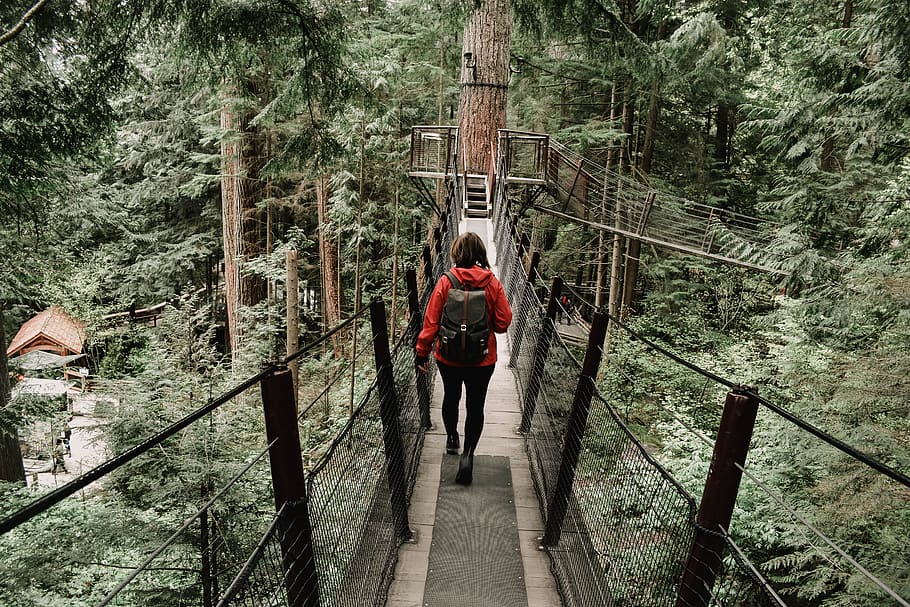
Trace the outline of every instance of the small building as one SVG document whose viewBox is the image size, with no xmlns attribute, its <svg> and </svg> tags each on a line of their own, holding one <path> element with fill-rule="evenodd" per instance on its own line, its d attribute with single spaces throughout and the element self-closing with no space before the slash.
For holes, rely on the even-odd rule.
<svg viewBox="0 0 910 607">
<path fill-rule="evenodd" d="M 82 353 L 83 343 L 85 336 L 85 324 L 74 318 L 58 307 L 54 306 L 40 313 L 22 325 L 11 341 L 7 351 L 8 356 L 22 355 L 34 350 L 39 350 L 56 353 L 62 356 L 66 356 Z"/>
</svg>

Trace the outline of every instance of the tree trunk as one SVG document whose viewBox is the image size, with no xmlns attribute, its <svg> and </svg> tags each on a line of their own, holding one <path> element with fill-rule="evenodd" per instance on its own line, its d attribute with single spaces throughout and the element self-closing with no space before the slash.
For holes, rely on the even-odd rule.
<svg viewBox="0 0 910 607">
<path fill-rule="evenodd" d="M 618 291 L 618 279 L 621 247 L 621 237 L 616 231 L 608 241 L 605 233 L 601 230 L 601 239 L 605 241 L 601 257 L 596 305 L 603 306 L 604 292 L 608 291 L 607 301 L 609 314 L 615 314 L 615 304 Z M 611 198 L 611 188 L 604 182 L 604 215 L 607 215 L 606 209 L 609 204 L 613 205 L 614 226 L 618 228 L 621 224 L 620 217 L 622 210 L 619 198 L 614 190 Z M 611 91 L 610 112 L 609 121 L 612 126 L 616 119 L 617 97 L 619 86 L 615 79 Z M 607 153 L 606 166 L 606 175 L 611 174 L 616 162 L 616 149 L 612 143 Z M 610 250 L 610 260 L 609 273 L 607 269 L 607 253 L 606 249 L 609 244 Z M 605 343 L 609 344 L 609 334 L 612 328 L 612 322 L 608 326 L 608 334 Z"/>
<path fill-rule="evenodd" d="M 289 356 L 299 349 L 299 307 L 298 296 L 299 292 L 298 283 L 298 259 L 296 250 L 291 249 L 286 252 L 286 352 Z M 298 375 L 299 369 L 299 360 L 294 360 L 289 365 L 293 380 L 295 406 L 299 408 L 299 379 Z"/>
<path fill-rule="evenodd" d="M 24 482 L 25 478 L 18 434 L 15 426 L 9 427 L 0 426 L 0 481 L 19 482 Z M 0 303 L 0 409 L 5 408 L 10 401 L 10 389 L 6 338 L 5 333 L 5 319 L 3 303 Z"/>
<path fill-rule="evenodd" d="M 642 148 L 641 162 L 638 168 L 640 173 L 645 176 L 649 175 L 653 159 L 654 141 L 660 106 L 659 102 L 660 88 L 658 79 L 652 83 L 649 99 L 649 106 Z M 633 239 L 628 241 L 625 274 L 623 281 L 622 313 L 625 318 L 632 304 L 639 266 L 641 246 L 641 240 Z M 659 30 L 663 29 L 662 25 Z"/>
<path fill-rule="evenodd" d="M 228 347 L 233 352 L 239 351 L 240 343 L 240 329 L 239 316 L 241 283 L 240 272 L 241 244 L 242 240 L 241 225 L 240 144 L 236 135 L 232 134 L 224 136 L 221 142 L 221 155 L 222 175 L 221 179 L 222 225 L 226 311 L 227 317 Z M 220 125 L 223 132 L 227 133 L 237 128 L 237 121 L 231 108 L 226 104 L 221 111 Z"/>
<path fill-rule="evenodd" d="M 715 116 L 715 134 L 713 178 L 715 182 L 722 180 L 726 177 L 729 166 L 729 150 L 731 109 L 729 105 L 725 103 L 719 103 Z"/>
<path fill-rule="evenodd" d="M 633 151 L 632 147 L 634 128 L 635 101 L 632 90 L 633 83 L 631 78 L 627 78 L 624 87 L 623 122 L 623 130 L 626 135 L 625 144 L 621 147 L 620 172 L 625 175 L 632 175 L 632 161 Z M 627 240 L 624 268 L 624 273 L 622 281 L 623 291 L 622 297 L 618 299 L 621 303 L 619 315 L 622 319 L 627 316 L 638 268 L 637 263 L 637 253 L 634 253 L 633 240 Z"/>
<path fill-rule="evenodd" d="M 829 131 L 823 142 L 821 153 L 820 164 L 821 170 L 828 173 L 832 173 L 839 169 L 836 154 L 836 149 L 837 137 Z M 846 29 L 852 26 L 853 0 L 846 0 L 844 7 L 843 17 L 840 24 L 841 28 Z M 846 78 L 844 84 L 839 87 L 839 92 L 842 94 L 849 92 L 849 87 L 846 83 Z M 845 44 L 842 40 L 841 45 Z M 834 108 L 835 113 L 837 108 Z"/>
<path fill-rule="evenodd" d="M 397 288 L 399 256 L 398 248 L 399 232 L 399 212 L 400 196 L 399 185 L 396 183 L 394 196 L 393 223 L 393 240 L 392 263 L 392 278 L 389 334 L 393 336 L 397 336 Z"/>
<path fill-rule="evenodd" d="M 245 260 L 258 256 L 262 251 L 262 237 L 259 226 L 257 203 L 264 189 L 259 179 L 259 171 L 264 161 L 262 139 L 259 133 L 247 131 L 246 119 L 239 117 L 232 107 L 225 105 L 221 112 L 221 128 L 226 133 L 221 143 L 222 169 L 222 228 L 225 269 L 225 291 L 229 340 L 231 352 L 240 352 L 243 336 L 243 330 L 240 314 L 241 306 L 258 304 L 265 297 L 267 286 L 263 277 L 251 275 L 244 271 Z"/>
<path fill-rule="evenodd" d="M 464 30 L 461 75 L 461 92 L 459 106 L 459 152 L 462 156 L 462 166 L 465 173 L 486 174 L 489 165 L 491 144 L 495 148 L 498 130 L 505 127 L 507 92 L 509 73 L 511 30 L 511 14 L 509 0 L 475 0 Z"/>
<path fill-rule="evenodd" d="M 319 240 L 320 262 L 322 277 L 325 328 L 329 329 L 340 323 L 341 315 L 341 302 L 338 272 L 337 243 L 327 234 L 328 226 L 328 180 L 327 176 L 321 176 L 316 182 L 317 207 L 319 226 Z M 333 339 L 334 352 L 336 357 L 341 355 L 340 344 L 337 339 Z"/>
</svg>

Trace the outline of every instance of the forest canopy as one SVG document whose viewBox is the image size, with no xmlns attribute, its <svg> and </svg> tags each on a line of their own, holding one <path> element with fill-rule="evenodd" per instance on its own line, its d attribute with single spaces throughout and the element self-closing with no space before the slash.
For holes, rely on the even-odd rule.
<svg viewBox="0 0 910 607">
<path fill-rule="evenodd" d="M 285 352 L 286 253 L 296 250 L 301 294 L 301 344 L 313 339 L 378 297 L 388 302 L 393 329 L 405 321 L 403 269 L 414 267 L 438 217 L 406 177 L 411 126 L 459 124 L 464 25 L 475 3 L 440 1 L 8 0 L 0 4 L 0 344 L 0 411 L 11 398 L 5 346 L 24 321 L 54 305 L 87 323 L 86 355 L 98 385 L 122 403 L 105 433 L 108 449 L 126 448 L 198 401 Z M 762 219 L 765 255 L 780 261 L 777 274 L 741 268 L 630 240 L 615 250 L 612 233 L 526 209 L 520 218 L 547 276 L 559 275 L 642 333 L 700 365 L 746 385 L 897 470 L 910 473 L 910 17 L 905 0 L 679 2 L 640 0 L 512 1 L 505 127 L 549 135 L 590 161 L 681 200 Z M 904 540 L 910 532 L 910 493 L 775 418 L 760 416 L 749 463 L 808 517 L 903 596 L 910 596 L 910 565 Z M 709 456 L 686 429 L 716 433 L 721 397 L 706 390 L 702 380 L 657 359 L 634 341 L 616 337 L 599 381 L 622 404 L 624 419 L 689 491 L 698 496 Z M 98 559 L 135 559 L 137 548 L 110 551 L 111 512 L 155 535 L 155 508 L 186 509 L 185 496 L 206 494 L 220 461 L 240 461 L 251 448 L 261 423 L 251 409 L 238 415 L 243 441 L 225 424 L 109 487 L 107 499 L 69 508 L 54 521 L 86 520 L 103 527 L 97 538 L 79 538 Z M 880 592 L 828 553 L 806 543 L 790 520 L 759 489 L 744 482 L 733 533 L 789 605 L 882 605 Z M 16 564 L 0 563 L 12 576 L 0 585 L 0 604 L 73 604 L 67 597 L 93 598 L 91 589 L 69 590 L 60 581 L 80 567 L 62 545 L 55 556 L 66 564 L 34 562 L 1 538 Z M 0 469 L 13 505 L 24 476 L 16 431 L 48 412 L 36 410 L 1 416 Z M 350 353 L 350 344 L 335 343 L 308 367 L 314 390 Z M 157 327 L 111 324 L 109 316 L 164 303 L 167 311 Z M 317 444 L 344 424 L 347 404 L 307 422 Z M 607 292 L 613 255 L 624 259 L 624 287 L 612 299 Z M 35 595 L 30 575 L 62 566 Z M 191 466 L 195 449 L 208 444 L 206 471 Z M 243 511 L 261 488 L 251 487 L 234 504 Z M 110 568 L 94 564 L 95 580 L 115 577 Z"/>
</svg>

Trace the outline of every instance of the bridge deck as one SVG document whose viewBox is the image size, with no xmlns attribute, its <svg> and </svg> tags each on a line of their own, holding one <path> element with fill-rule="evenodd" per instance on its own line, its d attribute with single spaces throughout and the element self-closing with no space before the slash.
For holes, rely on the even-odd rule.
<svg viewBox="0 0 910 607">
<path fill-rule="evenodd" d="M 508 529 L 517 521 L 518 537 L 528 607 L 557 607 L 562 605 L 551 571 L 547 554 L 539 550 L 537 538 L 543 534 L 543 524 L 530 474 L 522 437 L 516 433 L 521 417 L 517 390 L 512 372 L 507 368 L 509 348 L 507 335 L 497 336 L 499 359 L 489 388 L 485 411 L 485 426 L 476 454 L 509 458 L 515 516 L 485 523 L 497 523 Z M 389 590 L 387 607 L 424 607 L 429 572 L 430 551 L 437 522 L 437 502 L 441 485 L 447 487 L 455 482 L 447 474 L 443 478 L 445 438 L 441 417 L 441 382 L 437 379 L 431 410 L 433 429 L 427 432 L 409 512 L 411 528 L 415 531 L 416 543 L 405 543 L 401 548 L 394 579 Z M 491 223 L 486 219 L 465 219 L 460 228 L 478 233 L 487 244 L 490 261 L 498 275 Z M 466 597 L 451 604 L 460 607 L 487 603 L 469 602 Z M 484 492 L 483 484 L 477 482 L 465 491 Z M 437 576 L 457 581 L 458 576 L 436 571 Z M 432 607 L 448 607 L 440 602 L 434 602 Z M 491 497 L 478 492 L 478 499 Z M 464 413 L 463 406 L 459 421 L 463 424 Z M 451 594 L 458 596 L 456 587 Z"/>
</svg>

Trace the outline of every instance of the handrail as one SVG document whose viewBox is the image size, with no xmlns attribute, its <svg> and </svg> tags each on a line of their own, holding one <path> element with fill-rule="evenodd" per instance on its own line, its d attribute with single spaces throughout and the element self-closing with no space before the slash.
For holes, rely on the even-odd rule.
<svg viewBox="0 0 910 607">
<path fill-rule="evenodd" d="M 271 364 L 254 376 L 239 384 L 232 389 L 168 427 L 123 453 L 103 463 L 64 485 L 37 499 L 6 518 L 0 520 L 0 536 L 41 513 L 100 478 L 126 464 L 204 416 L 245 391 L 276 369 L 276 365 Z"/>
<path fill-rule="evenodd" d="M 774 413 L 813 435 L 824 442 L 908 488 L 910 488 L 910 478 L 905 474 L 890 467 L 840 440 L 756 393 L 751 388 L 738 384 L 702 368 L 697 365 L 686 360 L 635 331 L 616 317 L 605 312 L 612 322 L 630 335 L 650 348 L 693 371 L 726 387 L 753 398 Z"/>
<path fill-rule="evenodd" d="M 50 508 L 91 483 L 126 464 L 187 427 L 191 424 L 244 392 L 281 366 L 295 359 L 318 346 L 326 340 L 352 323 L 367 310 L 366 308 L 338 325 L 324 335 L 277 363 L 269 363 L 261 371 L 169 426 L 124 452 L 99 465 L 60 487 L 42 496 L 0 521 L 0 535 L 4 534 Z"/>
</svg>

